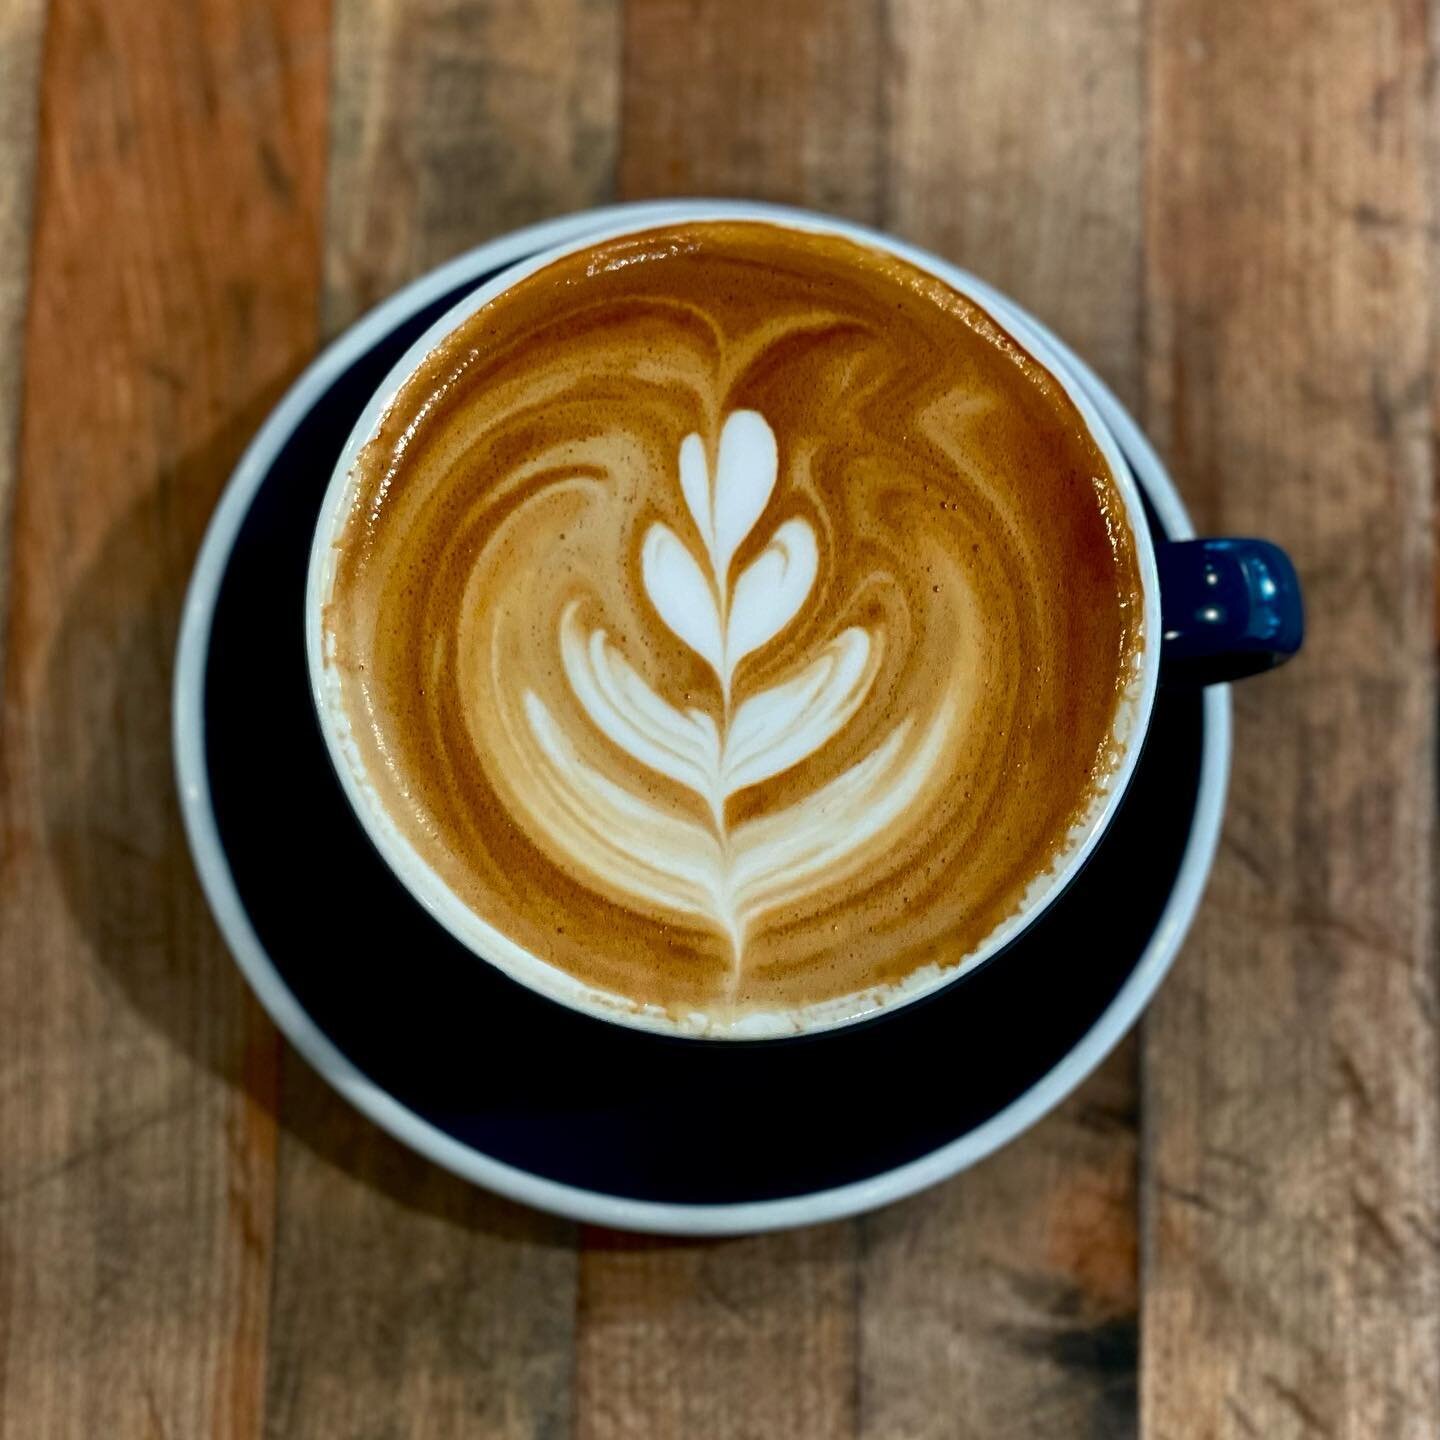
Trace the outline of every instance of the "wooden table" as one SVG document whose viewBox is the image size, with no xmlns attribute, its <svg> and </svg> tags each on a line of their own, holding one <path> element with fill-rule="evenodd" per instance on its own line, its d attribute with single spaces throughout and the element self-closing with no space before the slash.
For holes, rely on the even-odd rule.
<svg viewBox="0 0 1440 1440">
<path fill-rule="evenodd" d="M 1436 19 L 1414 0 L 52 0 L 0 0 L 0 481 L 8 522 L 0 858 L 0 1437 L 822 1437 L 1428 1437 L 1440 1426 L 1440 1075 L 1433 914 L 1435 818 Z M 515 224 L 615 197 L 739 193 L 800 202 L 878 223 L 964 263 L 1015 294 L 1088 355 L 1149 427 L 1204 528 L 1270 534 L 1292 549 L 1308 585 L 1311 645 L 1300 664 L 1237 692 L 1236 770 L 1224 843 L 1202 919 L 1143 1027 L 1062 1110 L 975 1171 L 880 1214 L 805 1232 L 724 1243 L 666 1243 L 582 1230 L 493 1199 L 420 1162 L 347 1108 L 278 1040 L 226 957 L 193 878 L 171 789 L 167 692 L 179 601 L 202 528 L 241 446 L 324 338 L 415 272 Z"/>
</svg>

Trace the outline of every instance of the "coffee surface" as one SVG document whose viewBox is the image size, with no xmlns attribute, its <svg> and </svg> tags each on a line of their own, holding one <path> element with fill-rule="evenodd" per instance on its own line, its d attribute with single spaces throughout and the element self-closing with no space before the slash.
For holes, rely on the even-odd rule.
<svg viewBox="0 0 1440 1440">
<path fill-rule="evenodd" d="M 1016 909 L 1073 844 L 1121 759 L 1116 720 L 1136 676 L 1143 606 L 1133 538 L 1106 464 L 1062 387 L 987 315 L 927 273 L 853 242 L 759 224 L 702 222 L 600 243 L 523 279 L 445 338 L 406 383 L 352 472 L 352 504 L 335 538 L 326 640 L 363 772 L 401 832 L 467 907 L 528 953 L 626 1000 L 720 1017 L 815 1004 L 961 961 Z"/>
</svg>

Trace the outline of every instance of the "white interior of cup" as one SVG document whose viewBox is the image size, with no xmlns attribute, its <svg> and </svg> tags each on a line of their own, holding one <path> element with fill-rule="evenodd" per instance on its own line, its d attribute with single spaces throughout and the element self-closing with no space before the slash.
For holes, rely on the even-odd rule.
<svg viewBox="0 0 1440 1440">
<path fill-rule="evenodd" d="M 958 965 L 922 967 L 899 981 L 796 1009 L 752 1012 L 732 1021 L 698 1012 L 679 1015 L 594 988 L 522 948 L 462 902 L 404 836 L 369 779 L 345 708 L 323 616 L 334 578 L 334 537 L 351 511 L 355 490 L 352 469 L 403 385 L 429 352 L 480 308 L 521 280 L 575 251 L 654 227 L 654 219 L 605 228 L 516 264 L 464 299 L 426 331 L 394 366 L 357 421 L 336 464 L 318 517 L 307 582 L 305 626 L 309 674 L 321 730 L 344 791 L 358 819 L 388 865 L 413 896 L 461 943 L 523 984 L 574 1009 L 609 1021 L 651 1030 L 717 1040 L 771 1038 L 832 1029 L 921 998 L 953 982 L 997 954 L 1038 918 L 1082 868 L 1117 810 L 1136 767 L 1157 691 L 1161 634 L 1158 579 L 1154 549 L 1137 487 L 1112 434 L 1049 343 L 1018 313 L 978 298 L 969 276 L 939 258 L 875 231 L 825 216 L 738 203 L 695 202 L 663 223 L 714 220 L 755 221 L 794 231 L 838 235 L 892 254 L 939 278 L 989 315 L 1062 385 L 1107 461 L 1132 531 L 1144 598 L 1143 635 L 1135 670 L 1117 711 L 1114 736 L 1123 753 L 1120 763 L 1050 869 L 1034 878 L 1019 908 Z"/>
</svg>

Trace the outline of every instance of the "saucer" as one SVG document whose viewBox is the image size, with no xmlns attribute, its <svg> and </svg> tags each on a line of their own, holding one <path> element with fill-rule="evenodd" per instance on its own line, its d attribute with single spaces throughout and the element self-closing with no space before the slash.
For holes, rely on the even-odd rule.
<svg viewBox="0 0 1440 1440">
<path fill-rule="evenodd" d="M 348 330 L 296 382 L 243 456 L 203 544 L 182 619 L 174 693 L 175 752 L 184 819 L 201 881 L 224 936 L 256 994 L 289 1040 L 356 1106 L 407 1145 L 468 1179 L 541 1209 L 615 1227 L 684 1234 L 753 1232 L 851 1215 L 905 1196 L 965 1168 L 1020 1133 L 1066 1097 L 1124 1035 L 1165 975 L 1194 916 L 1218 839 L 1229 759 L 1229 691 L 1162 689 L 1143 756 L 1122 808 L 1081 876 L 1026 934 L 995 958 L 932 996 L 854 1027 L 778 1042 L 699 1042 L 603 1023 L 536 995 L 466 951 L 399 885 L 352 816 L 328 758 L 310 700 L 302 625 L 310 537 L 334 463 L 355 420 L 400 354 L 456 301 L 517 259 L 611 225 L 671 218 L 671 205 L 619 206 L 529 228 L 468 253 L 415 282 Z M 1111 427 L 1145 495 L 1156 534 L 1181 539 L 1193 533 L 1182 503 L 1149 444 L 1098 377 L 1046 331 Z M 973 278 L 969 287 L 1003 322 L 1016 307 Z M 786 218 L 780 207 L 756 207 L 757 218 Z"/>
</svg>

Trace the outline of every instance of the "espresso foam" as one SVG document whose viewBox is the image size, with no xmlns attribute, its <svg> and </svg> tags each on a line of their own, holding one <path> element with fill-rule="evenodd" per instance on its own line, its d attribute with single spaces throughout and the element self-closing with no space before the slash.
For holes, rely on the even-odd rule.
<svg viewBox="0 0 1440 1440">
<path fill-rule="evenodd" d="M 1118 765 L 1117 713 L 1135 673 L 1143 608 L 1133 538 L 1105 462 L 1063 389 L 985 314 L 924 271 L 851 242 L 749 223 L 695 223 L 605 243 L 560 260 L 492 300 L 432 352 L 402 389 L 355 466 L 323 624 L 359 764 L 400 832 L 466 906 L 533 956 L 632 1003 L 719 1015 L 804 1007 L 960 962 L 1009 916 L 1062 855 Z"/>
</svg>

